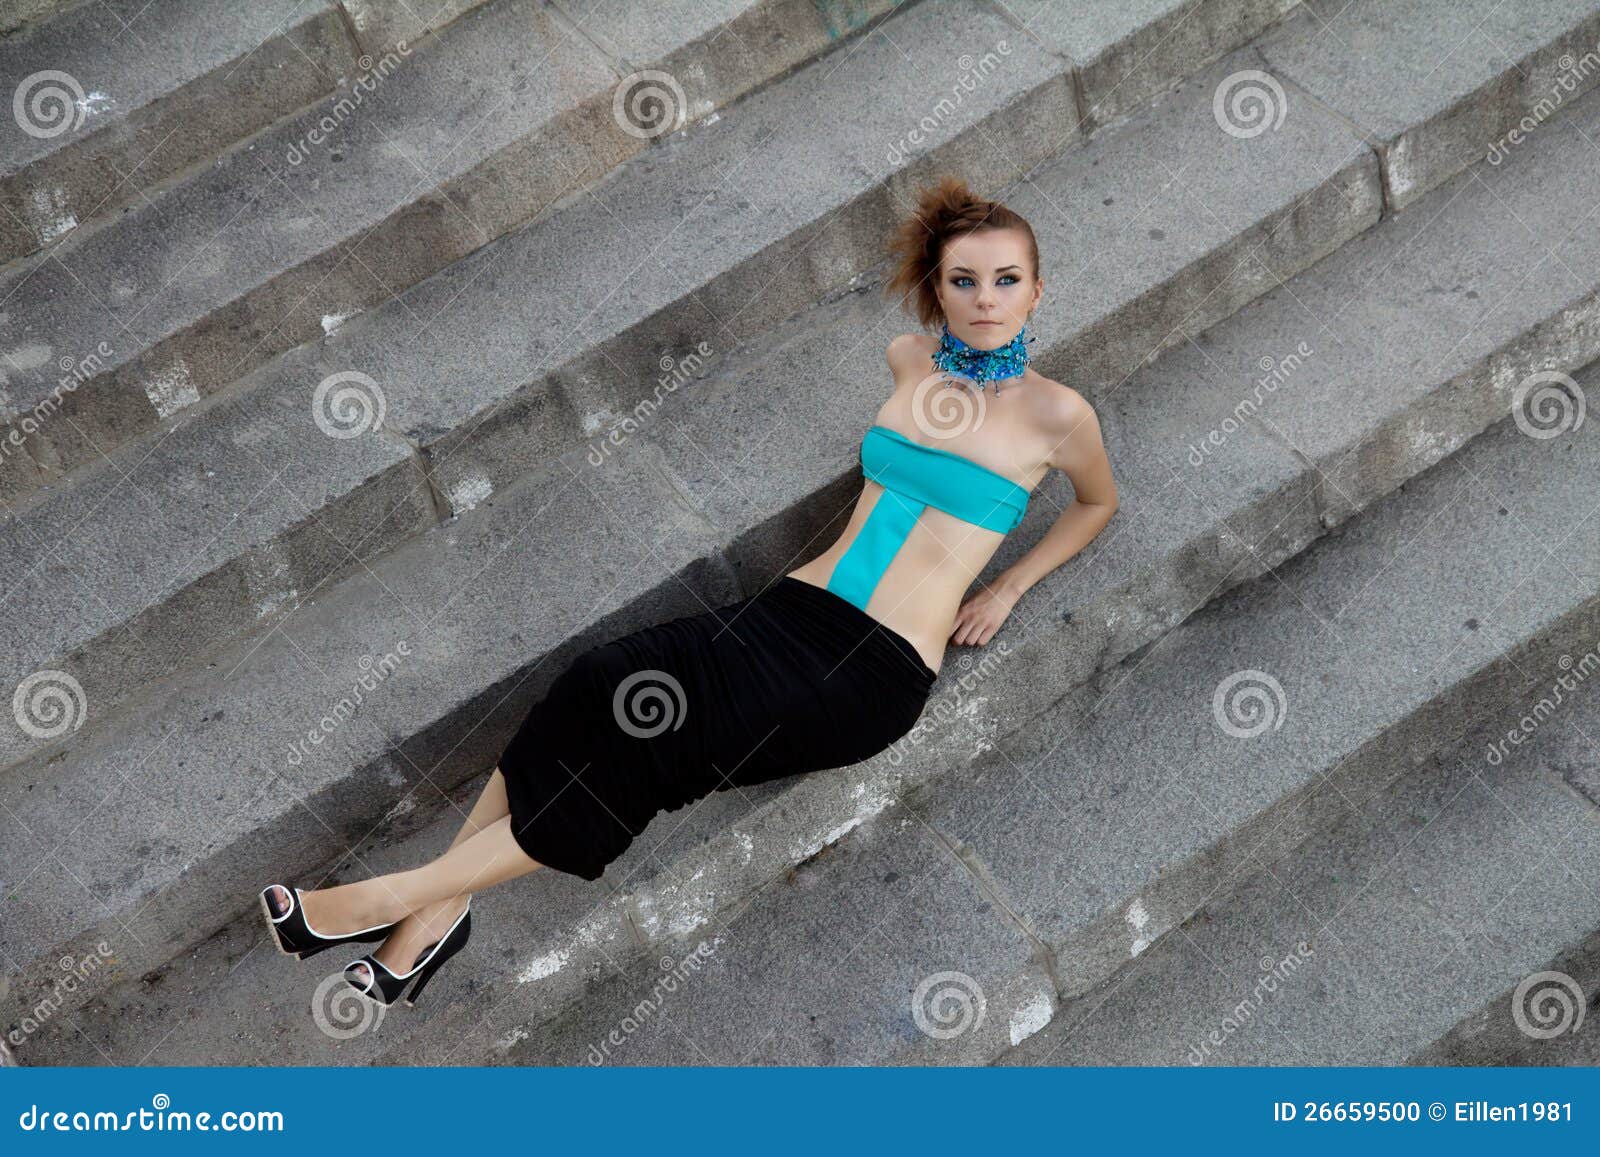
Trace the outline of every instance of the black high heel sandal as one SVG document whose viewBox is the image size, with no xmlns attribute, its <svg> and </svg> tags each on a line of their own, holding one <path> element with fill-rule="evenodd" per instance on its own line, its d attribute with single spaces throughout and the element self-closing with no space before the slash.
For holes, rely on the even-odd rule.
<svg viewBox="0 0 1600 1157">
<path fill-rule="evenodd" d="M 362 995 L 386 1007 L 392 1006 L 414 977 L 415 982 L 405 1000 L 407 1007 L 414 1007 L 424 987 L 437 970 L 467 943 L 470 936 L 470 906 L 462 913 L 442 938 L 424 951 L 411 969 L 404 974 L 396 974 L 370 954 L 351 962 L 345 969 L 345 980 Z M 368 968 L 368 978 L 363 982 L 350 973 L 358 964 Z"/>
<path fill-rule="evenodd" d="M 369 942 L 386 937 L 399 921 L 396 921 L 338 936 L 325 936 L 316 932 L 307 923 L 301 902 L 301 891 L 298 887 L 288 888 L 281 885 L 270 885 L 261 891 L 260 896 L 263 911 L 280 952 L 304 959 L 335 945 L 353 942 Z M 273 914 L 270 892 L 273 887 L 281 887 L 291 896 L 288 911 L 280 915 Z"/>
</svg>

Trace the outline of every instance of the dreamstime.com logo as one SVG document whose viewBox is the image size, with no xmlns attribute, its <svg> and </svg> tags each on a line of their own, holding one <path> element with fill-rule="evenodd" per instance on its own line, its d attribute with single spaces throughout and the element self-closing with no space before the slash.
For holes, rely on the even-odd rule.
<svg viewBox="0 0 1600 1157">
<path fill-rule="evenodd" d="M 957 75 L 951 86 L 949 95 L 941 97 L 929 112 L 920 118 L 917 124 L 889 146 L 887 158 L 891 165 L 899 167 L 914 159 L 918 151 L 938 140 L 941 127 L 950 122 L 969 94 L 976 93 L 980 84 L 1001 67 L 1003 57 L 1009 56 L 1011 51 L 1008 40 L 997 40 L 994 49 L 975 58 L 971 53 L 962 53 L 955 61 Z"/>
<path fill-rule="evenodd" d="M 314 422 L 323 433 L 333 438 L 350 439 L 381 428 L 386 408 L 385 395 L 376 381 L 360 371 L 349 370 L 335 373 L 324 378 L 315 388 L 312 401 Z"/>
<path fill-rule="evenodd" d="M 1581 987 L 1570 975 L 1556 971 L 1540 971 L 1526 977 L 1517 986 L 1512 996 L 1512 1017 L 1519 1030 L 1532 1039 L 1547 1040 L 1568 1032 L 1576 1033 L 1582 1027 L 1586 1001 Z"/>
<path fill-rule="evenodd" d="M 906 759 L 910 750 L 922 746 L 946 728 L 962 724 L 973 726 L 981 709 L 983 685 L 1000 673 L 1006 663 L 1017 651 L 1009 639 L 995 638 L 976 659 L 970 654 L 960 655 L 954 664 L 947 663 L 939 673 L 940 696 L 930 698 L 912 728 L 886 748 L 885 757 L 891 765 L 898 765 Z M 992 738 L 986 731 L 977 735 L 977 751 L 986 751 L 993 748 Z"/>
<path fill-rule="evenodd" d="M 20 1047 L 25 1039 L 43 1027 L 66 1002 L 65 994 L 76 992 L 80 984 L 87 984 L 93 976 L 114 959 L 113 950 L 106 941 L 99 941 L 94 950 L 80 959 L 75 959 L 70 955 L 61 957 L 57 963 L 60 974 L 52 980 L 49 993 L 37 999 L 7 1033 L 6 1038 L 10 1045 Z M 0 996 L 9 985 L 0 985 Z"/>
<path fill-rule="evenodd" d="M 408 639 L 399 639 L 392 650 L 375 659 L 369 655 L 362 655 L 357 662 L 360 673 L 346 694 L 340 696 L 320 719 L 316 728 L 307 729 L 303 739 L 296 737 L 289 745 L 286 760 L 291 767 L 299 767 L 316 747 L 352 718 L 367 701 L 367 693 L 374 691 L 400 669 L 403 658 L 411 657 L 412 649 Z"/>
<path fill-rule="evenodd" d="M 1291 376 L 1302 367 L 1315 351 L 1308 343 L 1302 340 L 1290 354 L 1275 359 L 1270 355 L 1262 355 L 1257 364 L 1263 375 L 1256 380 L 1250 396 L 1240 400 L 1219 427 L 1208 431 L 1198 443 L 1189 443 L 1187 459 L 1191 466 L 1203 465 L 1211 453 L 1225 445 L 1227 441 L 1264 407 L 1266 397 L 1287 385 Z"/>
<path fill-rule="evenodd" d="M 613 714 L 621 729 L 637 738 L 651 738 L 669 729 L 676 731 L 682 726 L 686 715 L 686 696 L 680 681 L 665 671 L 651 669 L 632 673 L 618 685 L 613 697 Z"/>
<path fill-rule="evenodd" d="M 151 1106 L 121 1113 L 109 1110 L 53 1110 L 32 1104 L 18 1116 L 18 1125 L 25 1132 L 183 1132 L 202 1131 L 239 1132 L 284 1132 L 284 1114 L 278 1110 L 255 1111 L 226 1110 L 215 1115 L 208 1111 L 193 1112 L 181 1110 L 170 1111 L 171 1099 L 166 1093 L 156 1093 L 151 1100 Z"/>
<path fill-rule="evenodd" d="M 35 739 L 52 739 L 81 728 L 87 713 L 86 695 L 80 683 L 69 673 L 57 670 L 43 670 L 27 676 L 15 689 L 13 700 L 14 719 L 21 730 Z"/>
<path fill-rule="evenodd" d="M 1213 715 L 1218 725 L 1225 733 L 1236 738 L 1252 738 L 1270 730 L 1280 730 L 1287 715 L 1287 699 L 1281 683 L 1268 672 L 1255 669 L 1245 669 L 1228 676 L 1219 683 L 1213 694 Z"/>
<path fill-rule="evenodd" d="M 974 380 L 958 372 L 940 370 L 922 379 L 913 389 L 911 396 L 912 421 L 919 431 L 937 440 L 948 440 L 980 428 L 986 413 L 987 394 Z"/>
<path fill-rule="evenodd" d="M 628 134 L 643 139 L 649 139 L 680 128 L 685 122 L 687 115 L 687 99 L 683 88 L 672 74 L 658 70 L 644 70 L 632 74 L 622 80 L 614 92 L 613 111 L 616 122 Z"/>
<path fill-rule="evenodd" d="M 1537 439 L 1549 439 L 1580 428 L 1585 416 L 1585 393 L 1575 380 L 1565 373 L 1551 370 L 1533 373 L 1520 381 L 1513 394 L 1512 411 L 1515 424 L 1522 433 Z"/>
<path fill-rule="evenodd" d="M 1547 94 L 1537 100 L 1512 128 L 1489 148 L 1486 158 L 1491 165 L 1497 166 L 1509 155 L 1510 149 L 1520 144 L 1560 108 L 1568 99 L 1586 91 L 1588 79 L 1600 70 L 1600 55 L 1592 48 L 1576 59 L 1569 53 L 1561 56 L 1556 63 L 1560 71 Z"/>
<path fill-rule="evenodd" d="M 1269 130 L 1276 131 L 1284 122 L 1287 111 L 1287 97 L 1281 85 L 1271 74 L 1258 70 L 1241 70 L 1226 77 L 1220 82 L 1213 95 L 1213 112 L 1217 124 L 1228 135 L 1242 139 L 1254 138 Z"/>
<path fill-rule="evenodd" d="M 631 410 L 613 425 L 599 442 L 591 441 L 587 459 L 592 466 L 600 466 L 607 460 L 613 449 L 621 447 L 626 440 L 652 420 L 662 407 L 664 398 L 671 395 L 702 371 L 714 350 L 706 341 L 700 341 L 688 354 L 676 358 L 669 352 L 662 354 L 657 363 L 660 372 L 650 396 L 639 400 Z M 597 421 L 590 429 L 601 428 Z"/>
<path fill-rule="evenodd" d="M 318 983 L 312 995 L 311 1008 L 313 1021 L 322 1032 L 331 1039 L 344 1041 L 377 1029 L 384 1019 L 388 1007 L 357 991 L 347 979 L 342 967 Z"/>
<path fill-rule="evenodd" d="M 86 93 L 80 83 L 70 74 L 57 70 L 42 70 L 33 73 L 23 79 L 14 90 L 12 103 L 14 119 L 23 132 L 38 139 L 50 139 L 81 127 L 88 115 L 110 101 L 104 93 Z"/>
<path fill-rule="evenodd" d="M 959 971 L 941 971 L 924 978 L 912 993 L 910 1007 L 913 1020 L 924 1034 L 937 1040 L 949 1040 L 980 1028 L 986 1016 L 986 999 L 980 984 L 971 976 Z"/>
<path fill-rule="evenodd" d="M 63 374 L 52 389 L 29 409 L 13 415 L 8 423 L 9 427 L 0 443 L 0 459 L 21 454 L 26 440 L 39 433 L 63 406 L 63 396 L 74 392 L 82 383 L 104 371 L 108 360 L 115 354 L 115 348 L 103 340 L 97 343 L 96 351 L 82 358 L 62 355 L 57 363 Z M 0 393 L 4 392 L 7 376 L 0 365 Z"/>
<path fill-rule="evenodd" d="M 1293 953 L 1280 958 L 1265 956 L 1259 962 L 1259 973 L 1247 994 L 1226 1011 L 1216 1027 L 1207 1030 L 1205 1039 L 1197 1044 L 1191 1044 L 1186 1055 L 1190 1065 L 1202 1065 L 1210 1056 L 1219 1055 L 1232 1036 L 1255 1021 L 1257 1013 L 1265 1006 L 1268 998 L 1277 995 L 1281 986 L 1298 973 L 1303 964 L 1314 955 L 1314 951 L 1306 941 L 1299 941 Z"/>
<path fill-rule="evenodd" d="M 656 977 L 649 994 L 636 1003 L 616 1026 L 598 1043 L 590 1043 L 586 1058 L 589 1064 L 595 1066 L 605 1063 L 613 1049 L 620 1048 L 631 1035 L 655 1019 L 666 999 L 679 991 L 711 958 L 723 939 L 717 936 L 712 942 L 700 941 L 694 950 L 678 961 L 664 955 L 659 961 L 660 975 Z M 502 1052 L 527 1035 L 524 1030 L 518 1029 L 502 1042 Z"/>
<path fill-rule="evenodd" d="M 357 61 L 358 76 L 347 93 L 332 101 L 307 133 L 290 144 L 284 159 L 292 166 L 297 166 L 306 160 L 314 146 L 319 146 L 332 137 L 354 115 L 356 110 L 398 66 L 402 57 L 409 57 L 411 50 L 404 38 L 395 42 L 395 51 L 388 51 L 374 64 L 371 55 L 361 55 Z"/>
<path fill-rule="evenodd" d="M 1556 664 L 1560 672 L 1548 692 L 1540 697 L 1520 718 L 1516 727 L 1490 743 L 1485 760 L 1492 766 L 1500 766 L 1509 756 L 1512 748 L 1519 746 L 1536 732 L 1577 690 L 1579 686 L 1600 669 L 1600 653 L 1591 647 L 1575 660 L 1569 653 L 1561 655 Z"/>
</svg>

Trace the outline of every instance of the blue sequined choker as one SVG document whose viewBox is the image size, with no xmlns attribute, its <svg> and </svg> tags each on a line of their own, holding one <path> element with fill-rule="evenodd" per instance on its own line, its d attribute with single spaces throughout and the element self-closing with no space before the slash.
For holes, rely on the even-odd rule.
<svg viewBox="0 0 1600 1157">
<path fill-rule="evenodd" d="M 975 385 L 981 390 L 985 382 L 995 381 L 995 394 L 1000 391 L 1000 382 L 1021 377 L 1030 358 L 1025 346 L 1037 339 L 1028 337 L 1026 324 L 1007 345 L 991 350 L 980 349 L 970 346 L 952 334 L 947 324 L 943 327 L 939 349 L 933 354 L 933 364 L 938 368 L 966 380 L 967 384 Z"/>
</svg>

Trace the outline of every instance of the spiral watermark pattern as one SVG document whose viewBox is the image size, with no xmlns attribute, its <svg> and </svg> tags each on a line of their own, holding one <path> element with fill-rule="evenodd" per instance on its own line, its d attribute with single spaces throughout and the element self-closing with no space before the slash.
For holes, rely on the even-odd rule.
<svg viewBox="0 0 1600 1157">
<path fill-rule="evenodd" d="M 48 139 L 76 129 L 82 124 L 87 114 L 87 102 L 84 90 L 77 80 L 68 73 L 57 70 L 40 70 L 24 78 L 13 92 L 13 110 L 15 121 L 25 134 L 36 138 Z"/>
<path fill-rule="evenodd" d="M 687 99 L 681 84 L 669 73 L 658 70 L 644 70 L 625 77 L 614 92 L 613 113 L 618 125 L 629 134 L 642 139 L 650 139 L 679 128 L 685 123 L 687 112 Z"/>
<path fill-rule="evenodd" d="M 1241 70 L 1224 77 L 1213 94 L 1213 112 L 1217 123 L 1228 135 L 1242 139 L 1254 138 L 1270 129 L 1275 131 L 1283 124 L 1287 110 L 1286 94 L 1278 81 L 1268 73 L 1258 70 Z"/>
<path fill-rule="evenodd" d="M 1519 1030 L 1530 1038 L 1543 1040 L 1580 1030 L 1584 1017 L 1585 999 L 1581 986 L 1570 975 L 1556 971 L 1539 971 L 1525 978 L 1517 985 L 1512 997 L 1512 1016 Z"/>
<path fill-rule="evenodd" d="M 941 370 L 922 379 L 913 389 L 911 397 L 912 419 L 918 430 L 937 440 L 947 440 L 980 428 L 986 412 L 987 394 L 973 379 L 955 372 Z"/>
<path fill-rule="evenodd" d="M 613 712 L 618 724 L 625 732 L 638 738 L 651 738 L 669 729 L 676 730 L 682 727 L 686 713 L 686 697 L 681 683 L 669 673 L 654 669 L 632 673 L 618 685 L 613 698 Z"/>
<path fill-rule="evenodd" d="M 80 683 L 69 673 L 57 670 L 43 670 L 27 676 L 16 688 L 13 699 L 14 717 L 20 729 L 33 738 L 50 739 L 80 728 L 86 717 L 86 696 Z"/>
<path fill-rule="evenodd" d="M 1549 439 L 1580 428 L 1585 416 L 1586 407 L 1584 391 L 1570 375 L 1557 371 L 1542 371 L 1530 375 L 1519 382 L 1513 394 L 1512 410 L 1515 423 L 1522 433 L 1537 439 Z"/>
<path fill-rule="evenodd" d="M 385 1006 L 361 994 L 349 983 L 342 970 L 320 980 L 313 994 L 311 1005 L 313 1020 L 325 1035 L 336 1040 L 347 1040 L 376 1029 L 382 1022 L 387 1011 Z"/>
<path fill-rule="evenodd" d="M 343 439 L 355 438 L 381 427 L 387 403 L 381 387 L 368 375 L 354 370 L 335 373 L 323 379 L 315 389 L 313 399 L 314 420 L 319 429 L 328 436 Z"/>
<path fill-rule="evenodd" d="M 1245 669 L 1228 676 L 1216 687 L 1213 698 L 1213 713 L 1217 723 L 1226 734 L 1238 738 L 1251 738 L 1269 730 L 1280 730 L 1287 714 L 1286 695 L 1280 682 L 1269 673 L 1255 669 Z"/>
<path fill-rule="evenodd" d="M 917 986 L 911 997 L 911 1012 L 917 1027 L 925 1034 L 935 1039 L 948 1040 L 980 1027 L 986 1014 L 986 1002 L 982 988 L 973 977 L 958 971 L 941 971 L 924 978 Z"/>
</svg>

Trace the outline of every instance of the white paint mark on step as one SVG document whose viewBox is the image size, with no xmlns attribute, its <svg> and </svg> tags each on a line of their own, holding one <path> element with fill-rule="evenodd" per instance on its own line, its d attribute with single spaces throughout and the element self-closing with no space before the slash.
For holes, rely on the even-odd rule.
<svg viewBox="0 0 1600 1157">
<path fill-rule="evenodd" d="M 526 1029 L 521 1026 L 517 1026 L 508 1034 L 498 1039 L 496 1043 L 497 1052 L 504 1053 L 514 1046 L 518 1042 L 529 1038 L 529 1034 Z"/>
<path fill-rule="evenodd" d="M 85 117 L 97 114 L 104 111 L 116 102 L 105 93 L 97 90 L 88 93 L 82 98 L 75 101 L 75 105 Z"/>
<path fill-rule="evenodd" d="M 298 595 L 297 589 L 293 588 L 266 597 L 257 604 L 257 616 L 258 620 L 262 619 L 274 614 L 286 605 L 293 605 Z"/>
<path fill-rule="evenodd" d="M 480 475 L 467 475 L 447 491 L 452 510 L 457 514 L 469 511 L 493 494 L 493 487 L 488 479 Z"/>
<path fill-rule="evenodd" d="M 1397 200 L 1409 195 L 1417 185 L 1418 175 L 1415 169 L 1412 151 L 1413 139 L 1410 133 L 1406 133 L 1399 137 L 1387 150 L 1386 158 L 1389 175 L 1391 195 Z"/>
<path fill-rule="evenodd" d="M 1125 916 L 1127 922 L 1133 933 L 1130 956 L 1135 958 L 1144 951 L 1152 941 L 1146 934 L 1151 919 L 1143 904 L 1142 898 L 1136 897 L 1129 906 Z"/>
<path fill-rule="evenodd" d="M 410 793 L 404 796 L 388 811 L 384 817 L 385 822 L 397 819 L 416 809 L 416 802 Z"/>
<path fill-rule="evenodd" d="M 1046 993 L 1037 993 L 1027 1002 L 1013 1011 L 1010 1020 L 1010 1043 L 1014 1046 L 1031 1036 L 1047 1025 L 1053 1016 L 1052 1002 Z"/>
<path fill-rule="evenodd" d="M 199 400 L 198 388 L 191 382 L 186 364 L 180 358 L 164 373 L 144 384 L 144 390 L 160 418 L 166 418 Z"/>
<path fill-rule="evenodd" d="M 543 979 L 559 971 L 567 965 L 569 957 L 566 951 L 558 949 L 532 960 L 516 977 L 518 983 L 526 983 Z"/>
<path fill-rule="evenodd" d="M 29 223 L 39 244 L 45 245 L 75 228 L 80 222 L 70 210 L 65 192 L 58 188 L 41 187 L 33 189 L 29 202 Z"/>
</svg>

